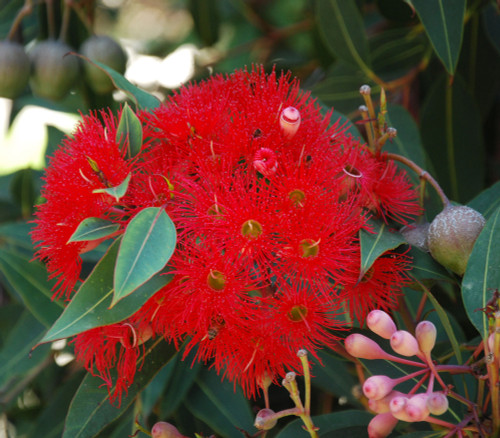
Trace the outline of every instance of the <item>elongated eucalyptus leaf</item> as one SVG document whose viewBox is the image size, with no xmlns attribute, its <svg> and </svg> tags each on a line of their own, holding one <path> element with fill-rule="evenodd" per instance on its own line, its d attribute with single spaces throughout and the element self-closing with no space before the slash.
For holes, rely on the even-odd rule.
<svg viewBox="0 0 500 438">
<path fill-rule="evenodd" d="M 483 191 L 477 196 L 468 203 L 468 206 L 478 211 L 487 219 L 500 207 L 500 180 L 493 185 L 487 189 Z"/>
<path fill-rule="evenodd" d="M 109 236 L 119 229 L 120 225 L 108 220 L 95 217 L 89 217 L 82 221 L 77 228 L 68 241 L 68 242 L 85 241 L 101 239 L 101 238 Z"/>
<path fill-rule="evenodd" d="M 405 240 L 400 234 L 389 230 L 386 224 L 373 221 L 370 221 L 375 233 L 370 233 L 361 229 L 360 235 L 361 259 L 360 280 L 370 268 L 377 258 L 386 252 L 407 243 Z"/>
<path fill-rule="evenodd" d="M 133 85 L 119 73 L 102 63 L 95 60 L 91 60 L 82 55 L 76 54 L 79 57 L 103 70 L 109 77 L 115 86 L 126 94 L 135 104 L 139 109 L 153 109 L 160 106 L 160 102 L 156 97 Z"/>
<path fill-rule="evenodd" d="M 116 141 L 120 144 L 121 148 L 125 147 L 127 151 L 127 157 L 130 158 L 135 157 L 141 151 L 143 138 L 142 125 L 139 119 L 127 103 L 125 103 L 121 115 L 116 134 Z"/>
<path fill-rule="evenodd" d="M 130 294 L 147 281 L 155 274 L 164 268 L 174 251 L 176 243 L 176 234 L 175 225 L 163 209 L 158 207 L 151 207 L 143 210 L 134 217 L 127 226 L 125 233 L 121 242 L 114 273 L 114 294 L 111 306 Z"/>
<path fill-rule="evenodd" d="M 473 250 L 469 259 L 462 283 L 462 297 L 468 317 L 484 339 L 488 336 L 488 323 L 486 314 L 483 310 L 492 298 L 494 292 L 500 290 L 500 206 L 490 217 L 475 243 Z"/>
<path fill-rule="evenodd" d="M 9 285 L 22 299 L 25 305 L 38 320 L 46 327 L 50 327 L 59 316 L 64 308 L 62 302 L 52 300 L 53 293 L 51 290 L 56 281 L 52 280 L 48 280 L 46 268 L 39 261 L 31 261 L 30 257 L 12 250 L 0 248 L 0 271 L 6 279 Z"/>
<path fill-rule="evenodd" d="M 436 0 L 432 1 L 424 0 L 411 0 L 411 3 L 415 9 L 424 27 L 437 55 L 445 67 L 449 74 L 453 75 L 455 71 L 462 43 L 466 0 Z"/>
<path fill-rule="evenodd" d="M 129 388 L 127 394 L 122 397 L 121 402 L 118 406 L 110 404 L 108 391 L 101 378 L 88 374 L 84 379 L 71 403 L 66 420 L 62 438 L 93 438 L 109 424 L 122 415 L 133 402 L 142 389 L 150 382 L 162 367 L 166 365 L 176 352 L 174 347 L 162 340 L 158 340 L 145 351 L 144 358 L 138 358 L 137 371 L 133 382 Z M 113 382 L 116 378 L 116 371 L 112 369 L 111 374 Z"/>
<path fill-rule="evenodd" d="M 40 342 L 44 343 L 69 337 L 93 328 L 108 325 L 122 321 L 134 313 L 155 293 L 170 281 L 170 276 L 162 275 L 155 276 L 144 284 L 132 295 L 122 300 L 113 308 L 109 308 L 112 301 L 113 290 L 112 277 L 119 246 L 119 239 L 111 245 L 106 254 L 99 262 L 67 306 L 62 314 Z"/>
<path fill-rule="evenodd" d="M 365 73 L 371 72 L 369 66 L 370 64 L 368 42 L 365 33 L 362 18 L 358 8 L 354 0 L 316 0 L 316 18 L 319 28 L 321 34 L 327 47 L 331 50 L 332 54 L 345 62 L 358 66 Z"/>
<path fill-rule="evenodd" d="M 453 282 L 454 278 L 450 274 L 443 266 L 434 260 L 430 254 L 412 246 L 408 254 L 412 259 L 412 264 L 411 275 L 420 281 L 435 280 Z"/>
<path fill-rule="evenodd" d="M 106 188 L 98 189 L 93 190 L 93 193 L 106 193 L 115 198 L 117 202 L 123 197 L 128 189 L 129 183 L 131 178 L 131 174 L 128 174 L 127 176 L 122 183 L 115 187 Z"/>
<path fill-rule="evenodd" d="M 346 410 L 344 411 L 331 413 L 312 417 L 313 424 L 319 428 L 318 433 L 319 437 L 325 437 L 323 438 L 334 437 L 365 438 L 367 435 L 367 428 L 368 424 L 374 415 L 365 411 L 357 410 Z M 307 434 L 302 427 L 303 423 L 301 419 L 297 419 L 286 425 L 276 436 L 276 438 L 304 438 Z"/>
</svg>

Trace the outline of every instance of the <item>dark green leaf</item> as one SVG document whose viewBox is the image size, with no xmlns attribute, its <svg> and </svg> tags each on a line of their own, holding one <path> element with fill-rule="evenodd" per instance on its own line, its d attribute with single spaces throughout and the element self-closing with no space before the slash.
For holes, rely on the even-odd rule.
<svg viewBox="0 0 500 438">
<path fill-rule="evenodd" d="M 121 148 L 126 147 L 127 153 L 127 157 L 130 158 L 134 157 L 140 153 L 142 146 L 143 136 L 142 125 L 139 119 L 127 103 L 125 103 L 121 115 L 116 134 L 116 142 L 119 143 Z"/>
<path fill-rule="evenodd" d="M 233 384 L 227 380 L 221 381 L 221 376 L 218 376 L 214 371 L 203 368 L 196 379 L 196 383 L 189 392 L 184 401 L 189 410 L 198 418 L 205 422 L 215 432 L 226 438 L 241 438 L 241 433 L 236 429 L 239 428 L 249 431 L 253 430 L 253 423 L 254 419 L 247 400 L 244 396 L 240 388 L 234 388 Z"/>
<path fill-rule="evenodd" d="M 30 236 L 32 225 L 26 222 L 14 222 L 12 223 L 4 223 L 0 225 L 0 247 L 4 248 L 7 247 L 13 249 L 25 251 L 33 255 L 33 245 Z"/>
<path fill-rule="evenodd" d="M 140 89 L 132 84 L 119 73 L 102 63 L 95 60 L 91 60 L 81 55 L 76 55 L 88 62 L 96 66 L 105 72 L 110 78 L 116 87 L 124 92 L 135 104 L 139 109 L 153 109 L 160 106 L 160 101 L 154 96 Z"/>
<path fill-rule="evenodd" d="M 482 15 L 485 26 L 487 36 L 493 46 L 497 51 L 500 55 L 500 7 L 491 2 L 483 9 Z"/>
<path fill-rule="evenodd" d="M 373 233 L 361 230 L 360 235 L 361 261 L 360 280 L 366 272 L 367 272 L 378 257 L 388 251 L 396 248 L 403 244 L 406 244 L 406 240 L 397 232 L 391 232 L 388 228 L 386 224 L 373 221 L 369 222 L 373 229 Z"/>
<path fill-rule="evenodd" d="M 20 205 L 23 217 L 27 217 L 31 214 L 36 197 L 34 181 L 34 177 L 32 169 L 29 168 L 23 169 L 15 173 L 11 183 L 11 188 L 13 199 Z"/>
<path fill-rule="evenodd" d="M 189 0 L 189 8 L 194 22 L 195 28 L 202 41 L 205 46 L 211 46 L 217 42 L 219 35 L 219 30 L 220 22 L 218 10 L 218 0 Z"/>
<path fill-rule="evenodd" d="M 453 281 L 453 277 L 451 277 L 448 271 L 440 264 L 433 259 L 431 255 L 413 246 L 408 254 L 412 259 L 412 266 L 411 275 L 421 281 L 432 280 L 446 281 L 449 282 Z"/>
<path fill-rule="evenodd" d="M 341 113 L 337 111 L 333 111 L 332 109 L 320 102 L 318 102 L 320 106 L 321 113 L 325 116 L 330 113 L 330 118 L 331 124 L 337 123 L 339 128 L 343 130 L 357 139 L 361 139 L 361 134 L 357 128 L 346 116 Z"/>
<path fill-rule="evenodd" d="M 0 249 L 0 270 L 5 277 L 10 286 L 22 299 L 25 305 L 39 321 L 47 327 L 51 326 L 61 313 L 63 306 L 60 302 L 51 300 L 53 293 L 51 289 L 56 282 L 53 280 L 48 281 L 46 268 L 39 262 L 30 260 L 30 256 L 23 255 L 11 250 Z"/>
<path fill-rule="evenodd" d="M 141 211 L 131 220 L 126 229 L 119 249 L 114 276 L 114 294 L 111 306 L 131 293 L 164 267 L 174 252 L 176 241 L 176 233 L 175 226 L 165 211 L 159 207 L 150 207 Z"/>
<path fill-rule="evenodd" d="M 484 156 L 480 116 L 474 102 L 465 87 L 462 80 L 456 75 L 452 86 L 448 84 L 448 78 L 444 75 L 437 79 L 426 100 L 422 109 L 421 124 L 422 140 L 436 171 L 437 178 L 441 186 L 451 199 L 460 202 L 466 202 L 483 188 L 484 176 Z"/>
<path fill-rule="evenodd" d="M 488 336 L 488 323 L 486 313 L 482 310 L 486 307 L 493 296 L 494 291 L 500 290 L 500 241 L 500 206 L 490 217 L 475 243 L 473 250 L 469 259 L 462 283 L 462 297 L 468 317 L 484 339 Z"/>
<path fill-rule="evenodd" d="M 119 241 L 115 241 L 106 254 L 99 262 L 65 309 L 63 313 L 42 339 L 41 343 L 49 342 L 69 337 L 90 329 L 119 322 L 127 318 L 137 311 L 150 297 L 170 281 L 170 276 L 162 275 L 155 276 L 139 288 L 136 293 L 123 299 L 114 308 L 109 308 L 112 301 L 113 290 L 112 283 L 112 276 L 118 251 Z"/>
<path fill-rule="evenodd" d="M 77 228 L 68 241 L 69 242 L 96 240 L 111 235 L 120 228 L 120 225 L 105 219 L 95 217 L 91 217 L 82 221 Z"/>
<path fill-rule="evenodd" d="M 365 33 L 362 18 L 358 8 L 354 0 L 316 0 L 316 18 L 320 32 L 328 48 L 331 50 L 332 54 L 345 62 L 355 65 L 369 76 L 371 75 L 368 43 Z"/>
<path fill-rule="evenodd" d="M 117 202 L 123 197 L 128 189 L 128 186 L 131 178 L 131 174 L 129 173 L 122 183 L 116 187 L 112 187 L 103 189 L 97 189 L 93 190 L 93 193 L 106 193 L 115 198 Z"/>
<path fill-rule="evenodd" d="M 433 1 L 423 0 L 411 0 L 411 3 L 415 9 L 419 17 L 434 48 L 435 52 L 442 62 L 449 74 L 453 75 L 456 67 L 461 47 L 462 41 L 464 18 L 466 6 L 466 0 L 437 0 Z"/>
<path fill-rule="evenodd" d="M 367 427 L 374 415 L 365 411 L 357 410 L 346 410 L 312 417 L 313 424 L 319 428 L 318 435 L 326 438 L 336 436 L 342 437 L 343 436 L 351 438 L 365 438 L 368 436 L 367 431 Z M 290 423 L 280 431 L 276 438 L 304 438 L 307 434 L 302 427 L 303 423 L 301 419 L 297 419 Z"/>
<path fill-rule="evenodd" d="M 88 374 L 83 381 L 71 403 L 65 424 L 64 432 L 62 438 L 93 438 L 110 423 L 122 415 L 133 402 L 142 389 L 149 383 L 163 366 L 175 355 L 176 351 L 174 347 L 162 340 L 158 340 L 145 352 L 144 357 L 139 358 L 137 366 L 141 369 L 137 371 L 132 384 L 129 388 L 127 394 L 123 396 L 119 407 L 110 404 L 108 390 L 102 379 Z M 112 369 L 111 374 L 113 382 L 116 378 L 116 371 Z"/>
<path fill-rule="evenodd" d="M 469 202 L 468 206 L 476 210 L 482 214 L 487 220 L 491 215 L 500 205 L 500 180 L 493 185 L 489 188 L 483 191 L 476 197 Z"/>
</svg>

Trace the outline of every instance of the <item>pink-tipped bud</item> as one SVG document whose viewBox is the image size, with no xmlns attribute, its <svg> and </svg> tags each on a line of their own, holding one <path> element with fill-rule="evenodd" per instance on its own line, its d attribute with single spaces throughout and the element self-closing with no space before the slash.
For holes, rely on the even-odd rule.
<svg viewBox="0 0 500 438">
<path fill-rule="evenodd" d="M 157 422 L 153 427 L 151 431 L 152 438 L 185 438 L 178 430 L 178 429 L 171 424 L 166 422 Z"/>
<path fill-rule="evenodd" d="M 421 352 L 426 353 L 430 353 L 435 346 L 437 331 L 435 326 L 432 322 L 428 321 L 421 321 L 417 326 L 415 331 L 419 346 Z"/>
<path fill-rule="evenodd" d="M 416 338 L 408 332 L 403 330 L 398 331 L 394 332 L 390 339 L 390 343 L 393 350 L 397 353 L 404 356 L 412 356 L 416 355 L 419 351 L 419 346 Z"/>
<path fill-rule="evenodd" d="M 383 413 L 375 416 L 370 422 L 367 429 L 369 438 L 384 438 L 388 436 L 392 431 L 395 427 L 398 421 L 391 413 Z"/>
<path fill-rule="evenodd" d="M 401 392 L 393 390 L 388 394 L 384 397 L 378 400 L 370 399 L 368 401 L 368 407 L 374 412 L 378 414 L 390 412 L 390 402 L 393 397 L 400 396 L 404 396 Z"/>
<path fill-rule="evenodd" d="M 363 359 L 382 359 L 387 357 L 387 353 L 374 341 L 367 337 L 361 334 L 351 334 L 345 339 L 344 344 L 346 349 L 348 353 L 355 357 Z"/>
<path fill-rule="evenodd" d="M 405 410 L 408 415 L 413 422 L 424 421 L 428 417 L 430 413 L 427 404 L 428 395 L 424 393 L 414 395 L 408 399 Z"/>
<path fill-rule="evenodd" d="M 408 398 L 403 395 L 401 396 L 397 396 L 392 398 L 389 404 L 390 410 L 393 416 L 399 420 L 410 422 L 412 421 L 405 409 L 408 403 Z"/>
<path fill-rule="evenodd" d="M 278 419 L 274 418 L 275 413 L 273 410 L 265 408 L 259 411 L 257 414 L 254 424 L 255 427 L 260 430 L 269 430 L 273 428 L 277 424 L 277 420 Z"/>
<path fill-rule="evenodd" d="M 299 111 L 294 107 L 290 106 L 282 110 L 280 117 L 280 126 L 285 137 L 285 138 L 290 139 L 295 135 L 299 128 L 301 121 L 301 116 Z"/>
<path fill-rule="evenodd" d="M 276 155 L 274 151 L 268 148 L 260 148 L 255 154 L 253 164 L 254 168 L 263 175 L 267 177 L 275 174 L 278 167 L 278 163 Z"/>
<path fill-rule="evenodd" d="M 445 413 L 448 409 L 449 405 L 447 397 L 441 392 L 434 392 L 428 395 L 427 402 L 427 406 L 431 414 L 436 415 L 441 415 Z"/>
<path fill-rule="evenodd" d="M 394 380 L 384 375 L 377 375 L 369 377 L 364 383 L 363 386 L 363 393 L 368 399 L 379 400 L 389 394 L 392 390 L 396 383 Z"/>
<path fill-rule="evenodd" d="M 366 319 L 367 325 L 369 329 L 378 335 L 386 339 L 390 339 L 393 333 L 397 331 L 396 325 L 390 316 L 385 312 L 381 310 L 372 310 L 368 315 Z"/>
</svg>

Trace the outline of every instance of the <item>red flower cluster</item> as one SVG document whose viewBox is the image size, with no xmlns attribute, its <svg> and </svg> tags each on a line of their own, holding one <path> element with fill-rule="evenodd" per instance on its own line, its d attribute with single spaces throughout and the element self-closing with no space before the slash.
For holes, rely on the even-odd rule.
<svg viewBox="0 0 500 438">
<path fill-rule="evenodd" d="M 146 141 L 139 156 L 127 159 L 116 140 L 117 121 L 108 113 L 85 117 L 73 139 L 67 139 L 50 163 L 43 192 L 47 202 L 39 206 L 33 236 L 38 243 L 37 257 L 47 261 L 51 275 L 59 277 L 58 291 L 70 298 L 81 268 L 79 254 L 89 248 L 83 243 L 67 241 L 81 221 L 90 216 L 114 220 L 125 228 L 128 222 L 145 207 L 164 207 L 178 230 L 178 245 L 169 263 L 174 280 L 156 294 L 130 320 L 78 334 L 74 343 L 77 355 L 90 371 L 101 376 L 112 392 L 112 399 L 120 397 L 132 380 L 141 356 L 141 345 L 151 334 L 178 342 L 189 339 L 186 351 L 197 348 L 197 358 L 214 366 L 221 373 L 241 385 L 252 396 L 264 380 L 276 380 L 298 365 L 296 353 L 301 347 L 313 353 L 323 345 L 330 345 L 337 339 L 331 331 L 342 327 L 345 308 L 362 320 L 369 309 L 394 307 L 394 298 L 406 280 L 407 258 L 395 253 L 380 258 L 360 281 L 359 231 L 366 227 L 367 216 L 374 215 L 402 223 L 419 212 L 417 197 L 405 174 L 382 155 L 375 155 L 335 123 L 329 127 L 329 116 L 321 115 L 318 106 L 299 90 L 298 83 L 287 75 L 265 74 L 260 67 L 251 72 L 239 71 L 227 77 L 216 76 L 200 84 L 186 87 L 153 112 L 140 114 Z M 126 195 L 118 201 L 96 189 L 119 185 L 130 172 L 132 176 Z M 118 378 L 113 383 L 108 370 L 117 368 Z"/>
</svg>

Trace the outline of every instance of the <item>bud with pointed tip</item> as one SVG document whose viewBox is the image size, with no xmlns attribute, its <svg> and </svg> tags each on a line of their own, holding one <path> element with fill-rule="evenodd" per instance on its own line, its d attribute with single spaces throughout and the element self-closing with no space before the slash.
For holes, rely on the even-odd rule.
<svg viewBox="0 0 500 438">
<path fill-rule="evenodd" d="M 397 328 L 392 318 L 385 312 L 381 310 L 372 310 L 368 315 L 366 319 L 367 325 L 369 329 L 378 335 L 386 339 L 390 339 L 393 333 L 397 331 Z"/>
<path fill-rule="evenodd" d="M 445 413 L 448 409 L 449 405 L 447 397 L 441 392 L 434 392 L 428 395 L 427 402 L 427 407 L 430 413 L 434 415 L 441 415 Z"/>
<path fill-rule="evenodd" d="M 436 327 L 432 322 L 428 321 L 421 321 L 417 326 L 415 331 L 417 340 L 419 345 L 420 351 L 427 354 L 431 352 L 435 345 L 437 333 Z"/>
<path fill-rule="evenodd" d="M 384 438 L 388 436 L 392 431 L 395 427 L 398 421 L 390 412 L 376 415 L 370 422 L 367 429 L 369 438 Z"/>
<path fill-rule="evenodd" d="M 290 139 L 295 135 L 298 130 L 300 126 L 301 120 L 301 116 L 299 111 L 294 107 L 290 106 L 282 110 L 280 117 L 279 123 L 285 138 Z"/>
<path fill-rule="evenodd" d="M 382 359 L 387 357 L 387 353 L 373 340 L 361 334 L 352 334 L 347 337 L 344 342 L 345 347 L 348 353 L 355 357 L 363 359 Z"/>
<path fill-rule="evenodd" d="M 176 427 L 169 423 L 165 422 L 157 422 L 153 427 L 151 431 L 152 438 L 184 438 L 184 436 L 180 433 Z"/>
<path fill-rule="evenodd" d="M 273 410 L 265 408 L 267 409 L 261 409 L 257 414 L 254 424 L 255 427 L 260 430 L 269 430 L 273 428 L 277 424 L 277 420 L 278 419 L 274 418 L 275 413 Z"/>
<path fill-rule="evenodd" d="M 478 211 L 466 206 L 448 206 L 434 218 L 429 228 L 427 243 L 431 255 L 441 264 L 459 275 L 464 275 L 468 260 L 476 240 L 485 225 L 485 219 Z"/>
<path fill-rule="evenodd" d="M 390 339 L 390 343 L 393 350 L 397 353 L 401 355 L 410 357 L 415 355 L 419 353 L 419 346 L 416 338 L 408 332 L 404 330 L 401 330 L 394 332 Z"/>
<path fill-rule="evenodd" d="M 397 382 L 395 380 L 388 377 L 384 375 L 377 375 L 369 377 L 364 383 L 363 386 L 363 393 L 368 399 L 379 400 L 381 399 L 390 393 Z"/>
</svg>

